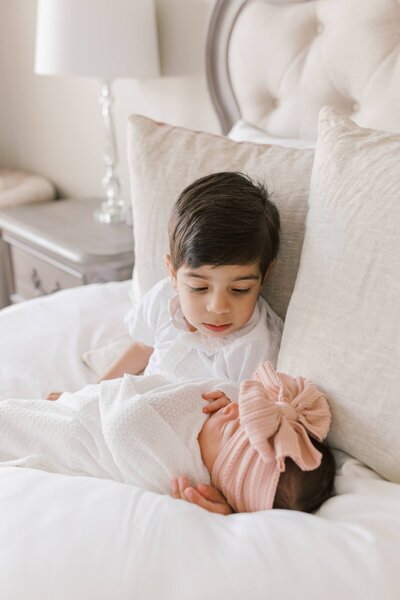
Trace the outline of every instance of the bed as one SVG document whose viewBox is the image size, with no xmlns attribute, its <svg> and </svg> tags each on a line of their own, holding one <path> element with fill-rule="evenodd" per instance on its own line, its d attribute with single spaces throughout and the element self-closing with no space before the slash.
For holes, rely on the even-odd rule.
<svg viewBox="0 0 400 600">
<path fill-rule="evenodd" d="M 161 258 L 166 249 L 166 220 L 177 193 L 194 178 L 216 170 L 239 170 L 267 181 L 282 215 L 282 249 L 264 291 L 272 307 L 286 320 L 278 364 L 279 369 L 312 378 L 332 399 L 333 423 L 330 437 L 338 467 L 334 494 L 315 515 L 279 510 L 225 517 L 205 512 L 196 506 L 114 481 L 81 476 L 74 477 L 19 467 L 0 467 L 0 595 L 7 600 L 123 599 L 158 600 L 273 598 L 363 600 L 400 598 L 400 511 L 400 405 L 398 401 L 400 352 L 400 225 L 398 156 L 400 151 L 400 3 L 390 0 L 314 0 L 303 2 L 218 0 L 211 15 L 206 51 L 208 84 L 225 135 L 217 136 L 158 123 L 135 114 L 129 122 L 129 157 L 136 259 L 132 281 L 84 286 L 0 310 L 0 398 L 41 398 L 53 389 L 77 390 L 96 379 L 105 366 L 128 342 L 124 317 L 142 294 L 164 275 Z"/>
</svg>

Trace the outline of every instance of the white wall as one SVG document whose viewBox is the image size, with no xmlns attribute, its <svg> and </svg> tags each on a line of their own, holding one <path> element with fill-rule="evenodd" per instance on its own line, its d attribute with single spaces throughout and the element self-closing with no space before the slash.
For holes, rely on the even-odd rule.
<svg viewBox="0 0 400 600">
<path fill-rule="evenodd" d="M 46 175 L 56 184 L 60 197 L 85 197 L 101 195 L 103 135 L 101 115 L 97 100 L 100 88 L 97 80 L 39 76 L 33 74 L 36 9 L 36 0 L 0 0 L 0 166 L 24 168 Z M 129 192 L 125 153 L 126 139 L 126 120 L 129 114 L 137 112 L 155 119 L 199 130 L 219 132 L 219 126 L 206 87 L 203 60 L 206 25 L 214 0 L 157 0 L 157 12 L 163 77 L 146 81 L 130 80 L 119 80 L 114 83 L 115 117 L 119 155 L 118 170 L 124 194 Z"/>
</svg>

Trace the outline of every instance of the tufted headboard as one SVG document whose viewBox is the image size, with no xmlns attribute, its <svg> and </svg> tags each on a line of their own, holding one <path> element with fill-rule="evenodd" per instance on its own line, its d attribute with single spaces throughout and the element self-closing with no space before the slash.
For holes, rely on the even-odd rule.
<svg viewBox="0 0 400 600">
<path fill-rule="evenodd" d="M 321 107 L 330 104 L 362 126 L 400 132 L 400 0 L 217 0 L 209 24 L 206 55 L 207 80 L 212 99 L 221 123 L 223 133 L 227 133 L 237 120 L 242 119 L 276 137 L 315 139 L 317 134 L 317 117 Z"/>
</svg>

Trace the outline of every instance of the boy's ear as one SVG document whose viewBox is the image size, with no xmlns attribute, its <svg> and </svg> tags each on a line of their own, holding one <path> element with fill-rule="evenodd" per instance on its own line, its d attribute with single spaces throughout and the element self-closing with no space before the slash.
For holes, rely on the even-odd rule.
<svg viewBox="0 0 400 600">
<path fill-rule="evenodd" d="M 174 285 L 175 288 L 176 286 L 176 274 L 173 268 L 170 255 L 168 253 L 165 257 L 165 263 L 170 277 Z"/>
</svg>

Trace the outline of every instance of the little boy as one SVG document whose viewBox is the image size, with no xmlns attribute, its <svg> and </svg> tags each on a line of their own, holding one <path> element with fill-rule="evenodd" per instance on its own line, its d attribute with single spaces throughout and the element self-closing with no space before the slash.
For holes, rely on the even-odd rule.
<svg viewBox="0 0 400 600">
<path fill-rule="evenodd" d="M 129 334 L 135 342 L 101 379 L 112 379 L 125 374 L 161 374 L 176 382 L 207 377 L 228 379 L 239 381 L 249 378 L 260 361 L 270 360 L 275 364 L 280 342 L 282 321 L 259 294 L 268 272 L 276 257 L 279 246 L 280 219 L 277 209 L 270 199 L 267 189 L 261 184 L 256 184 L 243 174 L 231 172 L 220 172 L 199 179 L 183 190 L 173 208 L 169 224 L 169 253 L 166 258 L 169 277 L 154 286 L 128 317 Z"/>
</svg>

